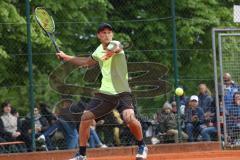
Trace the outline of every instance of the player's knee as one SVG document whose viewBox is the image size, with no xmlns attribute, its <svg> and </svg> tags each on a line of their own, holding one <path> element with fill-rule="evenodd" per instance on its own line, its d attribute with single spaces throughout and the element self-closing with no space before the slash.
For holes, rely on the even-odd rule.
<svg viewBox="0 0 240 160">
<path fill-rule="evenodd" d="M 136 120 L 134 113 L 131 113 L 123 115 L 123 119 L 126 124 L 128 124 Z"/>
<path fill-rule="evenodd" d="M 93 113 L 89 111 L 85 111 L 82 116 L 81 119 L 82 123 L 84 121 L 89 121 L 94 119 L 95 117 Z"/>
</svg>

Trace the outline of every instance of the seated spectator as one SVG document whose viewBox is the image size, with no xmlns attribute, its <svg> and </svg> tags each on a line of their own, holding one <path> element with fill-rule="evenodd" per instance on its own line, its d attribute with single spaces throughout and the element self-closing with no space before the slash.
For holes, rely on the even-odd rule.
<svg viewBox="0 0 240 160">
<path fill-rule="evenodd" d="M 168 136 L 173 136 L 174 138 L 175 143 L 177 143 L 179 142 L 178 135 L 177 124 L 177 120 L 176 113 L 175 115 L 172 111 L 172 107 L 170 103 L 168 102 L 166 102 L 163 106 L 161 113 L 158 114 L 157 118 L 159 125 L 159 131 L 163 134 L 170 135 Z M 187 140 L 188 138 L 187 134 L 183 132 L 181 134 L 184 140 Z"/>
<path fill-rule="evenodd" d="M 50 121 L 52 124 L 40 137 L 39 135 L 39 139 L 51 139 L 51 138 L 55 133 L 57 130 L 61 130 L 63 132 L 66 139 L 66 145 L 67 149 L 73 149 L 77 147 L 78 145 L 78 137 L 77 126 L 74 119 L 72 114 L 70 110 L 71 105 L 73 104 L 73 100 L 72 99 L 63 97 L 63 99 L 59 102 L 57 104 L 54 111 L 55 115 L 49 113 L 48 109 L 45 111 L 47 111 L 49 115 L 51 115 Z M 52 144 L 50 143 L 48 144 L 46 140 L 47 146 L 51 151 L 54 148 Z"/>
<path fill-rule="evenodd" d="M 188 103 L 188 101 L 189 97 L 185 96 L 185 93 L 183 93 L 183 95 L 179 97 L 180 105 L 180 111 L 181 115 L 184 115 L 185 111 L 184 113 L 185 109 L 185 108 Z"/>
<path fill-rule="evenodd" d="M 17 117 L 12 115 L 11 112 L 12 107 L 10 103 L 11 102 L 5 101 L 7 102 L 2 103 L 2 106 L 1 104 L 3 114 L 2 115 L 0 118 L 0 136 L 6 140 L 7 141 L 24 141 L 26 144 L 28 152 L 32 150 L 31 145 L 31 139 L 29 135 L 28 134 L 24 134 L 20 125 L 21 125 L 18 118 Z"/>
<path fill-rule="evenodd" d="M 231 75 L 229 73 L 225 73 L 223 77 L 224 83 L 224 101 L 227 115 L 232 105 L 232 98 L 235 92 L 239 91 L 239 85 L 236 84 L 232 79 Z"/>
<path fill-rule="evenodd" d="M 216 109 L 213 104 L 213 98 L 211 97 L 211 93 L 206 84 L 200 84 L 199 87 L 199 107 L 203 109 L 204 113 L 206 128 L 203 128 L 202 133 L 202 140 L 207 141 L 213 140 L 217 135 L 216 117 Z"/>
<path fill-rule="evenodd" d="M 183 95 L 179 97 L 180 113 L 182 115 L 184 115 L 185 107 L 187 106 L 189 97 L 186 96 L 184 92 Z M 176 96 L 175 96 L 169 100 L 171 101 L 169 102 L 174 102 L 176 105 Z"/>
<path fill-rule="evenodd" d="M 38 108 L 34 108 L 34 117 L 35 131 L 36 137 L 39 137 L 42 133 L 48 129 L 49 125 L 49 124 L 46 118 L 42 116 L 39 112 Z M 31 127 L 31 118 L 30 114 L 31 113 L 27 114 L 26 119 L 24 123 L 25 125 L 23 126 L 29 127 L 25 129 L 30 133 L 32 132 Z"/>
<path fill-rule="evenodd" d="M 206 84 L 200 84 L 199 87 L 199 96 L 198 94 L 199 102 L 199 107 L 203 109 L 204 113 L 213 113 L 213 110 L 216 110 L 213 108 L 212 101 L 213 103 L 213 98 L 211 97 L 211 93 Z"/>
<path fill-rule="evenodd" d="M 179 122 L 182 130 L 183 128 L 184 130 L 184 115 L 185 105 L 184 107 L 183 109 L 182 107 L 183 111 L 181 111 L 181 106 L 180 107 L 180 118 Z M 172 108 L 172 112 L 177 118 L 177 105 L 176 101 L 173 101 L 171 104 Z M 181 103 L 179 104 L 181 105 Z"/>
<path fill-rule="evenodd" d="M 17 118 L 19 122 L 19 126 L 23 127 L 23 121 L 26 119 L 24 117 L 20 117 L 19 113 L 16 109 L 12 107 L 11 110 L 11 114 L 16 117 L 17 117 Z M 23 129 L 22 129 L 23 131 L 25 130 Z"/>
<path fill-rule="evenodd" d="M 46 103 L 40 102 L 37 107 L 39 111 L 40 114 L 47 119 L 48 123 L 50 126 L 54 124 L 55 123 L 57 119 L 56 115 L 53 114 L 50 108 Z"/>
<path fill-rule="evenodd" d="M 114 135 L 114 139 L 115 143 L 116 146 L 121 145 L 120 132 L 120 127 L 118 125 L 123 125 L 124 122 L 123 121 L 119 112 L 115 109 L 112 111 L 117 123 L 118 124 L 114 126 L 113 131 Z"/>
<path fill-rule="evenodd" d="M 172 109 L 172 113 L 177 114 L 177 105 L 176 101 L 173 101 L 171 104 Z"/>
<path fill-rule="evenodd" d="M 185 128 L 187 133 L 189 137 L 189 142 L 191 142 L 196 141 L 196 140 L 201 132 L 203 128 L 207 127 L 206 126 L 204 122 L 205 122 L 204 116 L 204 112 L 203 112 L 202 108 L 198 107 L 198 96 L 194 95 L 193 94 L 190 98 L 189 104 L 188 105 L 185 109 Z"/>
<path fill-rule="evenodd" d="M 70 111 L 70 108 L 73 103 L 74 105 L 74 101 L 71 98 L 71 96 L 64 96 L 66 95 L 62 96 L 62 100 L 59 103 L 58 110 L 55 111 L 56 116 L 57 114 L 58 119 L 61 123 L 62 127 L 62 129 L 65 134 L 67 149 L 73 149 L 77 147 L 78 145 L 78 138 L 77 123 L 76 123 L 72 114 Z"/>
<path fill-rule="evenodd" d="M 216 118 L 211 113 L 207 112 L 205 115 L 205 125 L 207 126 L 203 127 L 203 128 L 201 132 L 203 142 L 204 141 L 210 141 L 214 140 L 215 137 L 216 139 L 217 133 Z"/>
<path fill-rule="evenodd" d="M 16 109 L 12 107 L 11 112 L 12 115 L 18 118 L 20 117 L 19 113 Z"/>
<path fill-rule="evenodd" d="M 229 115 L 226 116 L 227 132 L 230 139 L 229 138 L 231 144 L 238 144 L 239 146 L 239 142 L 240 124 L 240 92 L 235 92 L 233 96 L 233 99 L 231 108 L 229 112 Z"/>
<path fill-rule="evenodd" d="M 34 108 L 34 117 L 35 133 L 35 137 L 37 138 L 41 135 L 49 128 L 49 124 L 46 118 L 40 114 L 38 108 Z M 29 114 L 27 114 L 25 121 L 23 123 L 23 130 L 29 134 L 29 135 L 32 134 L 31 121 L 32 121 L 31 118 L 30 112 Z M 52 142 L 48 142 L 51 140 L 50 139 L 46 139 L 47 142 L 45 143 L 49 144 Z M 42 147 L 47 150 L 48 150 L 45 146 L 45 144 L 43 144 Z"/>
<path fill-rule="evenodd" d="M 103 144 L 100 139 L 95 129 L 96 127 L 96 123 L 94 120 L 93 123 L 91 127 L 90 128 L 90 133 L 89 144 L 91 148 L 97 148 L 95 147 L 105 148 L 108 146 L 104 144 Z"/>
<path fill-rule="evenodd" d="M 119 125 L 123 124 L 123 122 L 118 111 L 116 109 L 114 110 L 104 117 L 103 116 L 102 122 L 104 122 L 100 125 L 97 125 L 97 128 L 96 128 L 98 132 L 102 132 L 103 134 L 103 139 L 104 143 L 108 145 L 109 146 L 115 146 L 120 145 L 121 141 L 120 140 L 120 130 Z M 124 131 L 126 134 L 125 130 Z M 124 137 L 123 134 L 122 136 Z M 123 139 L 124 141 L 124 138 Z"/>
</svg>

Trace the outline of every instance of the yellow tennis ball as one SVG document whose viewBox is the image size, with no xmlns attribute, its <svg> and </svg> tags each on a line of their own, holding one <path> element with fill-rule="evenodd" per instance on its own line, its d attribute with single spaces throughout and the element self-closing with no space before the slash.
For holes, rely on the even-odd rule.
<svg viewBox="0 0 240 160">
<path fill-rule="evenodd" d="M 182 96 L 184 92 L 182 88 L 178 87 L 177 89 L 176 87 L 175 94 L 178 96 Z"/>
</svg>

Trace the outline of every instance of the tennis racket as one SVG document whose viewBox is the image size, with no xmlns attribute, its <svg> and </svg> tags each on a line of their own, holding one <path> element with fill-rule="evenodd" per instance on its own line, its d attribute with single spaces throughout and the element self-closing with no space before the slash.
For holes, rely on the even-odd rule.
<svg viewBox="0 0 240 160">
<path fill-rule="evenodd" d="M 49 15 L 45 8 L 41 7 L 37 7 L 36 9 L 35 7 L 35 17 L 37 22 L 42 29 L 48 36 L 51 40 L 57 52 L 60 52 L 60 50 L 58 46 L 54 37 L 55 25 L 54 21 L 52 17 L 52 16 Z"/>
</svg>

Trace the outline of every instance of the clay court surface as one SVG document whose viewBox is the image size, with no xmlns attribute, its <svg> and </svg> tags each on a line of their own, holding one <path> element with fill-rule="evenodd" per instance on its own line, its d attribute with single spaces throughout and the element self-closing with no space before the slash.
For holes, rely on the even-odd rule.
<svg viewBox="0 0 240 160">
<path fill-rule="evenodd" d="M 222 151 L 219 143 L 214 142 L 210 143 L 200 143 L 172 144 L 150 145 L 149 148 L 149 155 L 148 160 L 240 160 L 240 150 L 228 150 Z M 135 147 L 114 147 L 116 148 L 96 149 L 88 149 L 88 160 L 135 160 Z M 26 153 L 16 154 L 0 155 L 0 160 L 67 160 L 73 156 L 75 150 L 70 150 L 66 151 L 62 151 L 40 152 Z"/>
</svg>

